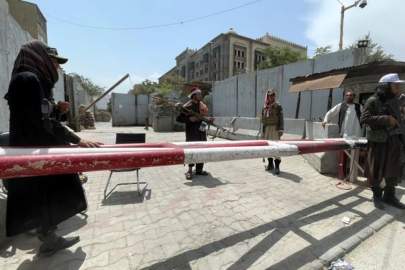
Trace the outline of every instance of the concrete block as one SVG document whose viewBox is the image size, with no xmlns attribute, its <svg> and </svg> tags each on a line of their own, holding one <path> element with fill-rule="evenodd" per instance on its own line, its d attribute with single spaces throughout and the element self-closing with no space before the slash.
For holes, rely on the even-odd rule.
<svg viewBox="0 0 405 270">
<path fill-rule="evenodd" d="M 155 117 L 153 120 L 153 122 L 152 126 L 155 132 L 163 132 L 172 131 L 173 129 L 173 120 L 171 116 L 159 116 L 161 117 Z"/>
</svg>

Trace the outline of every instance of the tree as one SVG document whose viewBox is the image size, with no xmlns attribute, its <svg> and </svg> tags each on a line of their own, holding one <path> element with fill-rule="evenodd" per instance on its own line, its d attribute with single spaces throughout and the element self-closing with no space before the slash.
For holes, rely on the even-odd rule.
<svg viewBox="0 0 405 270">
<path fill-rule="evenodd" d="M 330 45 L 326 45 L 328 46 L 320 47 L 316 48 L 314 57 L 321 56 L 319 55 L 324 55 L 330 53 L 331 53 L 332 46 Z"/>
<path fill-rule="evenodd" d="M 164 96 L 169 94 L 172 92 L 174 92 L 181 95 L 185 81 L 182 77 L 176 74 L 166 76 L 159 84 L 158 87 L 158 92 Z"/>
<path fill-rule="evenodd" d="M 132 90 L 128 91 L 134 95 L 148 95 L 154 92 L 155 92 L 158 87 L 158 85 L 157 83 L 147 79 L 142 82 L 134 85 Z"/>
<path fill-rule="evenodd" d="M 306 59 L 306 56 L 305 56 L 301 53 L 293 50 L 287 47 L 276 47 L 270 46 L 264 50 L 265 60 L 261 62 L 258 66 L 258 69 L 265 69 L 274 67 L 291 63 Z"/>
<path fill-rule="evenodd" d="M 101 95 L 105 90 L 104 88 L 92 82 L 90 79 L 75 73 L 74 73 L 71 75 L 79 79 L 80 83 L 89 96 L 93 97 Z"/>
<path fill-rule="evenodd" d="M 368 47 L 366 53 L 366 63 L 374 62 L 378 61 L 393 60 L 393 55 L 390 54 L 385 52 L 382 46 L 372 40 L 370 34 L 368 34 L 364 36 L 365 37 L 358 40 L 364 40 L 368 41 Z M 357 40 L 355 43 L 349 46 L 349 48 L 357 48 Z"/>
<path fill-rule="evenodd" d="M 133 86 L 133 88 L 128 92 L 134 95 L 148 95 L 152 93 L 157 93 L 163 96 L 166 96 L 172 92 L 181 93 L 184 83 L 184 79 L 180 76 L 174 74 L 165 77 L 160 83 L 154 82 L 147 79 L 140 83 Z"/>
</svg>

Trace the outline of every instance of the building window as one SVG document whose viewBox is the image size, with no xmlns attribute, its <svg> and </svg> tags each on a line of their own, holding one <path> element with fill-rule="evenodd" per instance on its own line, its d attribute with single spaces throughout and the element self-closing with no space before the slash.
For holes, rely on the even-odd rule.
<svg viewBox="0 0 405 270">
<path fill-rule="evenodd" d="M 241 53 L 241 57 L 245 58 L 243 57 L 245 57 L 245 52 L 243 50 Z"/>
</svg>

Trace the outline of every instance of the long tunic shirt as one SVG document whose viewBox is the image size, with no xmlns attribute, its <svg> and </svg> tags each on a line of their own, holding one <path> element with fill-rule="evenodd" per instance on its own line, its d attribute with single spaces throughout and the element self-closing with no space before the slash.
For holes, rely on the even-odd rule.
<svg viewBox="0 0 405 270">
<path fill-rule="evenodd" d="M 358 118 L 356 114 L 355 105 L 356 104 L 347 104 L 348 107 L 342 125 L 341 130 L 341 134 L 343 138 L 354 137 L 360 137 L 362 133 L 360 123 Z M 326 113 L 324 121 L 328 123 L 332 121 L 332 119 L 337 118 L 341 109 L 341 107 L 342 103 L 339 103 Z"/>
</svg>

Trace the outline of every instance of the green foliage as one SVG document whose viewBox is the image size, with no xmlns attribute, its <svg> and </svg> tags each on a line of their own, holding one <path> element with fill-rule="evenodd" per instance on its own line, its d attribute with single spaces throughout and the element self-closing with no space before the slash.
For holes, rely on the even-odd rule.
<svg viewBox="0 0 405 270">
<path fill-rule="evenodd" d="M 152 93 L 157 93 L 162 96 L 166 96 L 173 92 L 181 93 L 183 85 L 184 85 L 184 79 L 181 77 L 177 75 L 168 75 L 164 80 L 159 83 L 148 80 L 146 80 L 139 84 L 135 84 L 132 90 L 128 92 L 131 93 L 135 95 L 139 95 L 143 94 L 148 95 Z"/>
<path fill-rule="evenodd" d="M 99 86 L 90 80 L 90 79 L 75 73 L 71 75 L 75 76 L 74 77 L 78 78 L 83 88 L 87 93 L 88 95 L 93 97 L 98 96 L 100 96 L 105 90 L 104 88 Z"/>
<path fill-rule="evenodd" d="M 329 45 L 322 47 L 318 47 L 315 51 L 314 57 L 327 54 L 330 53 L 331 53 L 331 49 L 332 49 L 331 45 Z"/>
<path fill-rule="evenodd" d="M 376 61 L 380 61 L 393 60 L 393 55 L 389 54 L 385 52 L 382 46 L 372 40 L 372 39 L 369 33 L 363 37 L 358 40 L 367 40 L 368 42 L 367 54 L 366 59 L 366 63 L 374 62 Z M 356 42 L 348 47 L 349 48 L 357 48 L 357 40 Z"/>
<path fill-rule="evenodd" d="M 107 111 L 111 113 L 112 113 L 112 99 L 111 97 L 107 103 Z"/>
<path fill-rule="evenodd" d="M 265 60 L 261 62 L 258 66 L 258 69 L 265 69 L 274 67 L 291 63 L 306 59 L 306 56 L 303 55 L 299 52 L 293 50 L 287 47 L 276 47 L 270 46 L 264 50 Z"/>
<path fill-rule="evenodd" d="M 139 84 L 135 84 L 130 92 L 131 93 L 134 95 L 148 95 L 154 92 L 155 92 L 158 87 L 158 85 L 157 83 L 147 79 L 146 80 Z"/>
</svg>

